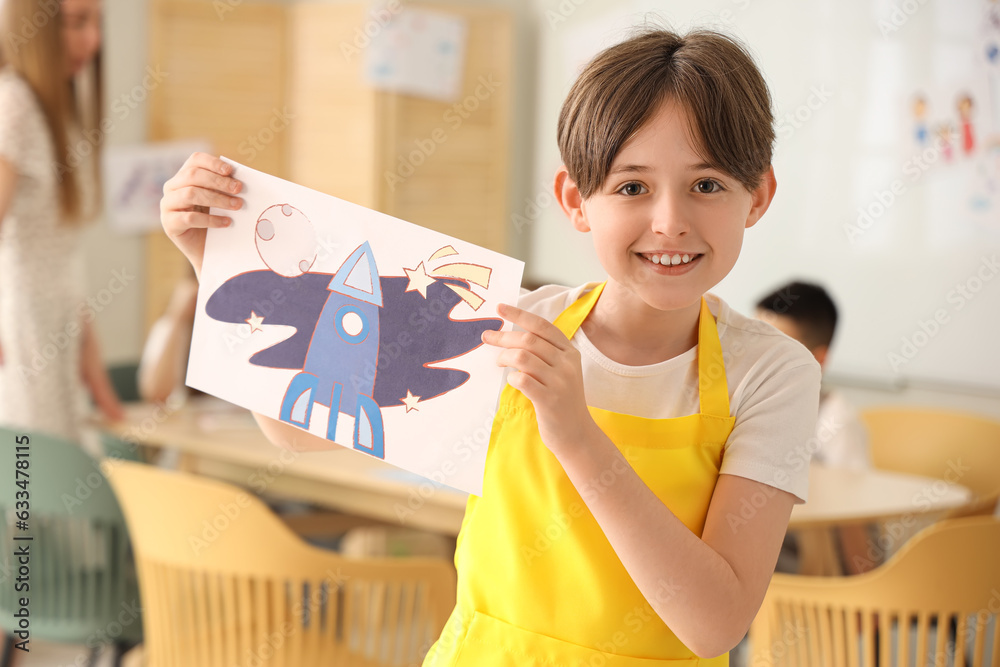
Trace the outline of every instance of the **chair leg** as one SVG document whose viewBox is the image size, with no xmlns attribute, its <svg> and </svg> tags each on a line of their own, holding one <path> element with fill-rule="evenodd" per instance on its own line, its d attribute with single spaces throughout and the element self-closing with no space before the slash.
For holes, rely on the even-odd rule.
<svg viewBox="0 0 1000 667">
<path fill-rule="evenodd" d="M 0 667 L 10 667 L 13 660 L 15 638 L 14 636 L 3 633 L 3 643 L 2 652 L 0 652 Z"/>
<path fill-rule="evenodd" d="M 101 653 L 103 645 L 99 644 L 98 645 L 90 649 L 87 659 L 86 663 L 87 667 L 94 667 L 96 666 Z"/>
<path fill-rule="evenodd" d="M 134 642 L 120 641 L 114 643 L 112 647 L 113 653 L 113 663 L 114 667 L 121 667 L 124 658 L 128 652 L 137 646 L 140 642 Z"/>
</svg>

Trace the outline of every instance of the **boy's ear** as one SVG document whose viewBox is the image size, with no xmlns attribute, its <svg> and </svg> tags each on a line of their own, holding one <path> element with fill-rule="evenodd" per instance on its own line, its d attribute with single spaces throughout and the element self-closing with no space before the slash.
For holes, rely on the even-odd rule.
<svg viewBox="0 0 1000 667">
<path fill-rule="evenodd" d="M 772 200 L 776 190 L 776 181 L 772 165 L 763 176 L 759 185 L 751 192 L 752 198 L 752 205 L 746 221 L 745 228 L 751 228 L 762 217 L 768 208 Z"/>
<path fill-rule="evenodd" d="M 571 178 L 565 165 L 561 165 L 556 173 L 554 181 L 554 194 L 562 209 L 570 220 L 576 230 L 589 233 L 590 229 L 583 206 L 583 199 L 575 181 Z"/>
<path fill-rule="evenodd" d="M 829 347 L 825 345 L 819 345 L 812 349 L 811 351 L 822 369 L 825 365 L 829 350 Z"/>
</svg>

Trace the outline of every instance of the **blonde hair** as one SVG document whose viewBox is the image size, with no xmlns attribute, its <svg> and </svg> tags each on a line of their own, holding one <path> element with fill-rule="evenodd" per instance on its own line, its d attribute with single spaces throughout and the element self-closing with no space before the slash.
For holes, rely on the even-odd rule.
<svg viewBox="0 0 1000 667">
<path fill-rule="evenodd" d="M 749 191 L 755 189 L 770 166 L 774 136 L 771 100 L 767 85 L 748 51 L 735 39 L 717 32 L 702 29 L 683 35 L 661 29 L 645 29 L 636 36 L 601 52 L 585 67 L 566 98 L 558 120 L 558 140 L 562 161 L 585 199 L 604 185 L 613 161 L 628 139 L 648 121 L 663 100 L 672 99 L 687 108 L 706 163 L 736 178 Z"/>
<path fill-rule="evenodd" d="M 88 156 L 93 162 L 99 193 L 100 173 L 100 142 L 95 140 L 86 155 L 76 153 L 70 142 L 69 129 L 72 122 L 85 132 L 85 137 L 101 137 L 97 129 L 101 118 L 101 97 L 100 54 L 85 70 L 72 80 L 61 74 L 66 69 L 66 57 L 61 29 L 63 19 L 61 0 L 1 0 L 0 5 L 0 25 L 3 31 L 0 46 L 0 65 L 9 66 L 25 80 L 38 100 L 51 136 L 54 150 L 53 160 L 57 166 L 59 203 L 63 221 L 68 224 L 80 223 L 86 215 L 97 212 L 83 210 L 82 186 L 76 168 Z"/>
</svg>

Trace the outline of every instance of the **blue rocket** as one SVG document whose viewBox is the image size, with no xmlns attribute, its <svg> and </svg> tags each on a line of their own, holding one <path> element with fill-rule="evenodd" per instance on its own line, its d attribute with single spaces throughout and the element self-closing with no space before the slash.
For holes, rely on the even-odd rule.
<svg viewBox="0 0 1000 667">
<path fill-rule="evenodd" d="M 382 299 L 379 275 L 370 246 L 366 241 L 347 259 L 328 284 L 329 295 L 319 315 L 301 372 L 292 379 L 283 399 L 280 412 L 280 420 L 305 428 L 309 426 L 313 404 L 318 403 L 331 409 L 327 429 L 327 439 L 335 440 L 339 413 L 344 412 L 355 416 L 353 446 L 384 459 L 384 442 L 381 412 L 373 397 L 375 380 L 373 372 L 366 375 L 366 367 L 373 368 L 378 357 L 380 311 Z"/>
<path fill-rule="evenodd" d="M 424 402 L 463 386 L 470 374 L 443 364 L 482 345 L 481 337 L 484 330 L 499 330 L 504 322 L 497 318 L 455 320 L 450 313 L 462 301 L 456 289 L 469 288 L 468 281 L 441 276 L 426 288 L 426 295 L 408 289 L 409 279 L 402 276 L 379 276 L 373 253 L 367 241 L 354 251 L 334 274 L 307 271 L 291 277 L 269 269 L 246 272 L 229 278 L 210 297 L 204 309 L 215 320 L 240 324 L 253 312 L 266 314 L 267 324 L 286 325 L 295 328 L 291 336 L 250 356 L 251 365 L 298 370 L 286 389 L 278 414 L 281 421 L 308 429 L 316 402 L 331 409 L 325 437 L 334 441 L 340 413 L 354 416 L 353 448 L 384 459 L 385 447 L 381 408 L 404 405 L 403 399 L 410 391 Z M 278 293 L 282 299 L 269 298 Z"/>
</svg>

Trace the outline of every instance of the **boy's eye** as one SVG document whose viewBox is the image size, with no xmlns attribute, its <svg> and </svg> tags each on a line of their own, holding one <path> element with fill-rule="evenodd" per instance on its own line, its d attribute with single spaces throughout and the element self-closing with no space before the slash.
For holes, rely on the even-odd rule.
<svg viewBox="0 0 1000 667">
<path fill-rule="evenodd" d="M 640 183 L 634 182 L 628 182 L 619 189 L 619 192 L 628 196 L 636 196 L 644 193 L 645 189 Z"/>
<path fill-rule="evenodd" d="M 710 179 L 707 179 L 700 181 L 696 184 L 696 188 L 699 193 L 708 194 L 720 191 L 723 189 L 717 181 Z"/>
</svg>

